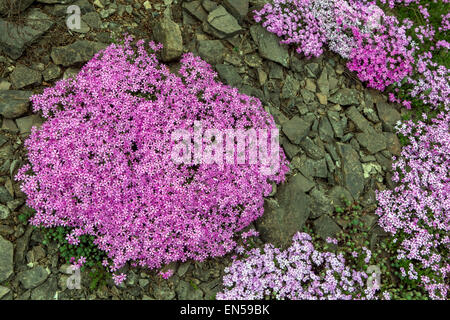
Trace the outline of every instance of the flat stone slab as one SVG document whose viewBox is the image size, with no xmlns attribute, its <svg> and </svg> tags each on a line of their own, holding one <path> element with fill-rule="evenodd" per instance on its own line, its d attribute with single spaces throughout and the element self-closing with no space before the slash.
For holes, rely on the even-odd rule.
<svg viewBox="0 0 450 320">
<path fill-rule="evenodd" d="M 0 236 L 0 282 L 1 282 L 9 278 L 13 272 L 13 244 L 7 240 Z"/>
<path fill-rule="evenodd" d="M 16 67 L 10 76 L 13 85 L 15 89 L 20 89 L 30 85 L 40 84 L 42 80 L 42 75 L 40 72 L 21 64 L 17 64 Z"/>
<path fill-rule="evenodd" d="M 10 291 L 10 289 L 6 287 L 2 286 L 0 286 L 0 299 L 1 301 L 3 297 L 4 298 Z"/>
<path fill-rule="evenodd" d="M 378 133 L 374 132 L 372 133 L 357 133 L 356 136 L 358 143 L 367 150 L 370 154 L 374 154 L 382 150 L 386 149 L 386 142 L 385 137 L 382 133 Z"/>
<path fill-rule="evenodd" d="M 0 0 L 0 15 L 7 15 L 10 13 L 19 13 L 23 11 L 29 7 L 34 1 L 35 0 Z"/>
<path fill-rule="evenodd" d="M 276 62 L 282 65 L 287 68 L 289 65 L 289 55 L 288 51 L 286 47 L 280 44 L 280 40 L 276 35 L 271 33 L 259 25 L 254 25 L 250 27 L 250 32 L 253 39 L 258 45 L 258 50 L 261 56 L 262 57 L 271 61 Z"/>
<path fill-rule="evenodd" d="M 294 116 L 294 117 L 284 123 L 282 129 L 283 133 L 287 136 L 290 141 L 295 144 L 300 144 L 300 143 L 308 134 L 310 130 L 311 124 L 297 116 Z"/>
<path fill-rule="evenodd" d="M 207 19 L 207 23 L 221 34 L 223 34 L 223 38 L 232 37 L 242 31 L 242 29 L 235 17 L 232 16 L 223 6 L 219 6 L 218 8 L 209 13 Z"/>
<path fill-rule="evenodd" d="M 329 101 L 333 103 L 338 104 L 342 106 L 356 105 L 360 104 L 358 91 L 354 89 L 344 88 L 343 89 L 339 89 L 335 94 L 328 98 Z"/>
<path fill-rule="evenodd" d="M 43 283 L 48 278 L 49 274 L 45 268 L 41 266 L 37 266 L 30 269 L 19 273 L 18 278 L 21 283 L 25 289 L 31 289 L 36 287 Z"/>
<path fill-rule="evenodd" d="M 29 13 L 25 25 L 17 25 L 7 20 L 0 19 L 0 49 L 12 59 L 18 59 L 23 53 L 26 47 L 30 45 L 51 28 L 54 23 L 51 18 L 38 9 L 32 9 Z"/>
<path fill-rule="evenodd" d="M 301 231 L 310 214 L 310 200 L 308 195 L 303 191 L 304 185 L 295 179 L 281 185 L 275 196 L 276 200 L 272 199 L 266 199 L 264 206 L 264 215 L 256 222 L 257 228 L 263 241 L 274 244 L 279 247 L 285 247 L 291 244 L 294 233 Z"/>
<path fill-rule="evenodd" d="M 107 47 L 107 45 L 103 43 L 85 40 L 78 40 L 72 44 L 65 46 L 58 47 L 54 47 L 51 52 L 51 57 L 54 63 L 58 65 L 62 65 L 67 67 L 77 63 L 83 63 L 88 61 L 99 51 Z"/>
<path fill-rule="evenodd" d="M 196 18 L 201 21 L 205 21 L 206 20 L 208 16 L 208 12 L 203 8 L 201 1 L 197 0 L 195 1 L 187 2 L 183 2 L 183 8 L 190 14 Z"/>
<path fill-rule="evenodd" d="M 328 237 L 329 237 L 333 238 L 335 235 L 341 231 L 341 229 L 334 220 L 330 217 L 326 215 L 323 215 L 316 220 L 315 220 L 313 224 L 314 230 L 325 242 Z"/>
<path fill-rule="evenodd" d="M 354 199 L 358 199 L 362 192 L 364 188 L 364 175 L 362 166 L 360 162 L 358 153 L 354 150 L 350 144 L 337 143 L 338 152 L 341 158 L 342 163 L 342 167 L 343 179 L 342 184 L 349 190 L 351 194 Z"/>
<path fill-rule="evenodd" d="M 33 91 L 11 90 L 7 90 L 5 91 L 0 91 L 0 114 L 4 117 L 10 119 L 18 118 L 19 117 L 27 112 L 30 102 L 29 98 L 33 95 Z"/>
<path fill-rule="evenodd" d="M 394 108 L 394 106 L 384 102 L 379 102 L 375 105 L 377 106 L 378 115 L 383 124 L 383 129 L 386 131 L 390 132 L 394 132 L 394 128 L 397 123 L 397 122 L 401 120 L 401 116 L 399 112 Z"/>
<path fill-rule="evenodd" d="M 153 33 L 156 41 L 163 44 L 163 48 L 161 52 L 162 60 L 166 62 L 173 61 L 179 59 L 183 51 L 183 42 L 180 27 L 175 22 L 170 19 L 166 17 L 162 19 L 154 26 Z"/>
</svg>

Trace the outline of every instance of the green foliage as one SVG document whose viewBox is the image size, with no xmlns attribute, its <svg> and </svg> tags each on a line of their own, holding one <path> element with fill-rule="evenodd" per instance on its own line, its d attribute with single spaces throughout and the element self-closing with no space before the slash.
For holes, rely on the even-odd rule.
<svg viewBox="0 0 450 320">
<path fill-rule="evenodd" d="M 198 284 L 196 284 L 191 280 L 190 279 L 190 284 L 193 289 L 194 287 L 194 290 L 199 290 L 199 287 L 196 285 Z"/>
<path fill-rule="evenodd" d="M 428 51 L 438 41 L 443 40 L 450 41 L 450 38 L 447 32 L 439 32 L 439 28 L 442 20 L 441 16 L 448 13 L 448 4 L 444 4 L 442 0 L 438 0 L 437 2 L 426 0 L 422 0 L 419 4 L 411 3 L 407 6 L 397 5 L 394 9 L 390 9 L 387 5 L 383 5 L 380 1 L 377 1 L 378 5 L 386 12 L 396 16 L 400 22 L 401 21 L 407 18 L 413 21 L 416 26 L 425 26 L 430 23 L 436 31 L 433 42 L 426 40 L 424 44 L 420 44 L 420 53 Z M 450 69 L 450 61 L 447 50 L 443 49 L 433 53 L 433 61 Z M 429 23 L 424 19 L 418 7 L 420 5 L 425 6 L 423 5 L 428 4 L 428 11 L 430 15 L 429 19 Z M 420 43 L 413 26 L 408 32 L 408 34 L 416 43 Z"/>
<path fill-rule="evenodd" d="M 107 284 L 107 280 L 111 279 L 111 274 L 105 270 L 105 268 L 97 266 L 97 267 L 92 268 L 89 273 L 90 281 L 90 290 L 95 290 L 99 287 Z"/>
<path fill-rule="evenodd" d="M 82 270 L 86 267 L 91 268 L 101 266 L 102 260 L 106 258 L 106 254 L 98 249 L 96 245 L 93 243 L 94 237 L 90 235 L 83 235 L 79 237 L 80 243 L 76 246 L 68 243 L 66 236 L 72 230 L 68 227 L 62 227 L 61 226 L 54 228 L 43 228 L 42 231 L 44 235 L 44 245 L 54 240 L 58 245 L 61 257 L 68 263 L 71 263 L 71 257 L 77 259 L 82 256 L 86 258 L 86 263 L 83 265 Z"/>
<path fill-rule="evenodd" d="M 35 211 L 33 210 L 25 210 L 25 211 L 19 214 L 18 216 L 18 220 L 22 223 L 27 223 L 27 222 L 33 215 Z"/>
<path fill-rule="evenodd" d="M 396 260 L 399 241 L 395 242 L 391 237 L 387 237 L 379 242 L 371 244 L 370 239 L 370 233 L 372 226 L 371 219 L 368 219 L 368 213 L 356 202 L 353 203 L 346 199 L 341 199 L 345 203 L 345 207 L 336 207 L 333 215 L 333 219 L 338 222 L 341 227 L 342 231 L 334 237 L 338 240 L 338 245 L 329 244 L 318 237 L 310 226 L 305 226 L 303 231 L 312 235 L 316 248 L 333 251 L 337 253 L 342 253 L 348 266 L 353 269 L 367 271 L 369 266 L 374 265 L 379 267 L 381 272 L 381 291 L 390 293 L 391 299 L 406 300 L 427 300 L 428 296 L 424 289 L 419 286 L 419 284 L 401 276 L 398 268 L 403 267 L 407 270 L 409 265 L 407 261 L 400 261 Z M 366 262 L 367 254 L 362 248 L 365 247 L 370 249 L 372 254 L 367 264 Z M 428 274 L 431 278 L 434 276 Z M 357 252 L 357 256 L 353 255 Z"/>
</svg>

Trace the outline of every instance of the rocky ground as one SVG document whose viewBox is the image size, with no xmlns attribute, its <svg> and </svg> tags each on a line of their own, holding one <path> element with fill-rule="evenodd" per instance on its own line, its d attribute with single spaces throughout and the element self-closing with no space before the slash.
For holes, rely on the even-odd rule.
<svg viewBox="0 0 450 320">
<path fill-rule="evenodd" d="M 346 223 L 333 215 L 335 206 L 342 205 L 341 196 L 360 202 L 368 213 L 363 217 L 372 227 L 370 234 L 371 246 L 383 234 L 376 224 L 374 191 L 391 187 L 391 157 L 400 153 L 400 143 L 392 128 L 401 116 L 398 107 L 386 102 L 387 98 L 378 92 L 366 89 L 345 67 L 345 62 L 330 52 L 318 59 L 306 60 L 278 43 L 278 39 L 253 22 L 251 11 L 261 6 L 266 0 L 199 0 L 193 1 L 159 0 L 94 0 L 0 0 L 0 299 L 213 299 L 216 292 L 220 291 L 224 267 L 231 262 L 229 256 L 200 263 L 188 262 L 172 266 L 177 272 L 168 280 L 163 280 L 152 270 L 129 268 L 127 281 L 117 288 L 111 280 L 99 281 L 94 287 L 88 269 L 82 275 L 81 289 L 68 290 L 66 284 L 67 277 L 65 261 L 60 257 L 57 242 L 44 243 L 42 232 L 18 218 L 30 211 L 24 204 L 26 198 L 13 178 L 17 171 L 27 160 L 23 145 L 31 127 L 43 122 L 39 115 L 32 113 L 28 98 L 59 79 L 74 76 L 82 65 L 125 30 L 139 38 L 154 39 L 165 44 L 162 59 L 174 66 L 182 53 L 192 51 L 214 66 L 222 81 L 260 99 L 265 107 L 274 117 L 282 132 L 281 143 L 291 163 L 291 173 L 286 184 L 276 187 L 266 202 L 264 216 L 254 225 L 260 232 L 260 243 L 269 242 L 282 246 L 288 244 L 293 234 L 307 224 L 322 238 L 336 234 Z M 68 5 L 79 5 L 82 16 L 81 29 L 71 31 L 65 25 Z"/>
</svg>

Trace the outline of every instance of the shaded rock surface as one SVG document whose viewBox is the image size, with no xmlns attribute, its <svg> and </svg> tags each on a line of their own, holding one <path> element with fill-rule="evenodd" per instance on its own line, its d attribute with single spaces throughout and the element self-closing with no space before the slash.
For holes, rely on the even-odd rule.
<svg viewBox="0 0 450 320">
<path fill-rule="evenodd" d="M 12 275 L 14 266 L 13 265 L 13 244 L 5 239 L 1 236 L 0 237 L 0 282 L 1 282 L 7 279 Z"/>
<path fill-rule="evenodd" d="M 27 112 L 29 107 L 30 103 L 29 99 L 33 93 L 31 91 L 11 90 L 6 90 L 4 91 L 0 91 L 0 113 L 3 117 L 12 119 L 19 117 Z"/>
<path fill-rule="evenodd" d="M 54 63 L 58 65 L 68 66 L 73 65 L 79 63 L 86 62 L 92 58 L 97 52 L 107 47 L 107 45 L 103 43 L 90 41 L 86 40 L 79 40 L 68 46 L 54 47 L 51 53 L 51 57 Z"/>
<path fill-rule="evenodd" d="M 179 59 L 182 53 L 183 49 L 183 42 L 179 26 L 175 22 L 165 16 L 163 19 L 156 24 L 153 30 L 153 33 L 156 40 L 157 41 L 163 44 L 162 55 L 162 59 L 167 62 Z"/>
</svg>

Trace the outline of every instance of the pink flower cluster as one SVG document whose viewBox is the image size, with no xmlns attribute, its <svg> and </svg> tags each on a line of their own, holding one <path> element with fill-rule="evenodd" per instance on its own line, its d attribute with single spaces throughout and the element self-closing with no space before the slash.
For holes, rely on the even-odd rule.
<svg viewBox="0 0 450 320">
<path fill-rule="evenodd" d="M 82 68 L 76 79 L 58 81 L 56 85 L 31 98 L 35 112 L 42 111 L 47 120 L 38 131 L 35 127 L 26 143 L 29 161 L 18 173 L 17 179 L 22 182 L 21 189 L 28 195 L 27 204 L 37 211 L 31 221 L 33 225 L 46 227 L 65 226 L 74 228 L 67 238 L 71 244 L 77 244 L 79 235 L 88 234 L 95 236 L 94 243 L 108 255 L 110 272 L 117 272 L 127 261 L 152 268 L 156 268 L 174 261 L 201 260 L 226 254 L 235 246 L 234 235 L 263 214 L 263 197 L 271 193 L 271 182 L 282 182 L 288 169 L 286 159 L 280 147 L 280 168 L 277 174 L 269 176 L 261 174 L 260 164 L 226 164 L 220 169 L 216 164 L 206 165 L 175 164 L 170 157 L 174 143 L 170 133 L 181 128 L 192 131 L 194 122 L 201 121 L 206 129 L 270 129 L 276 127 L 273 119 L 263 108 L 259 100 L 239 93 L 234 89 L 215 81 L 216 74 L 208 64 L 191 54 L 184 55 L 178 74 L 171 73 L 167 66 L 159 63 L 154 52 L 162 47 L 151 42 L 148 47 L 141 39 L 133 46 L 128 36 L 122 46 L 113 44 L 98 54 Z M 120 282 L 125 276 L 117 275 L 116 280 Z"/>
<path fill-rule="evenodd" d="M 260 300 L 266 298 L 300 300 L 333 300 L 370 299 L 389 298 L 389 294 L 380 295 L 378 285 L 367 286 L 368 274 L 362 271 L 353 270 L 347 266 L 343 255 L 315 249 L 310 235 L 298 232 L 294 235 L 292 245 L 283 251 L 270 244 L 266 244 L 263 250 L 256 248 L 247 251 L 240 249 L 238 254 L 245 254 L 245 259 L 236 259 L 231 266 L 225 269 L 225 275 L 223 279 L 224 291 L 217 294 L 216 298 L 220 300 Z"/>
<path fill-rule="evenodd" d="M 159 274 L 162 278 L 166 280 L 170 278 L 174 273 L 174 270 L 172 269 L 167 270 L 166 272 L 160 271 Z"/>
<path fill-rule="evenodd" d="M 352 71 L 357 72 L 358 78 L 362 81 L 367 82 L 368 86 L 382 91 L 389 85 L 400 81 L 404 78 L 412 73 L 415 60 L 413 56 L 415 50 L 410 45 L 410 40 L 406 33 L 407 28 L 404 26 L 400 26 L 396 18 L 391 16 L 383 16 L 384 23 L 377 26 L 368 33 L 362 32 L 356 27 L 352 27 L 353 39 L 356 43 L 349 56 L 349 60 L 346 66 Z M 345 25 L 342 30 L 346 30 Z"/>
<path fill-rule="evenodd" d="M 255 13 L 255 21 L 262 22 L 262 26 L 281 38 L 281 43 L 297 45 L 296 51 L 308 57 L 320 56 L 326 47 L 348 60 L 347 66 L 351 71 L 355 71 L 361 80 L 367 82 L 368 86 L 382 91 L 391 85 L 397 86 L 396 93 L 403 84 L 407 82 L 410 97 L 420 99 L 434 107 L 441 105 L 448 105 L 450 88 L 448 79 L 449 70 L 443 66 L 436 66 L 431 61 L 432 52 L 426 52 L 426 59 L 418 54 L 420 44 L 415 43 L 407 33 L 414 25 L 409 19 L 399 22 L 395 16 L 387 16 L 374 0 L 274 0 Z M 414 27 L 420 42 L 433 40 L 436 32 L 432 25 Z M 448 49 L 449 45 L 447 41 L 439 40 L 431 50 Z M 409 107 L 412 102 L 408 100 L 403 101 L 393 95 L 391 100 Z M 416 1 L 401 0 L 397 1 L 390 0 L 389 4 L 392 8 L 396 3 L 409 4 Z M 446 31 L 448 27 L 448 15 L 443 17 L 442 26 L 439 31 Z M 425 7 L 419 7 L 423 16 L 428 20 L 428 12 Z"/>
<path fill-rule="evenodd" d="M 80 256 L 78 260 L 74 257 L 71 258 L 70 261 L 72 264 L 72 270 L 76 270 L 81 268 L 84 264 L 86 262 L 86 258 L 82 256 Z"/>
<path fill-rule="evenodd" d="M 445 112 L 440 113 L 436 119 L 432 119 L 432 125 L 427 125 L 422 122 L 414 123 L 410 121 L 405 122 L 399 126 L 398 131 L 409 138 L 410 144 L 402 149 L 401 157 L 395 161 L 392 168 L 396 171 L 392 179 L 399 184 L 394 190 L 388 190 L 377 192 L 377 198 L 379 206 L 376 212 L 380 217 L 379 223 L 385 230 L 393 235 L 399 245 L 397 259 L 408 263 L 408 271 L 402 270 L 405 278 L 416 280 L 428 291 L 430 297 L 434 299 L 446 299 L 448 294 L 450 266 L 448 256 L 450 245 L 450 175 L 449 171 L 450 165 L 450 115 L 448 107 Z"/>
<path fill-rule="evenodd" d="M 348 66 L 350 70 L 356 71 L 362 81 L 367 81 L 369 86 L 381 90 L 391 84 L 399 81 L 412 72 L 414 47 L 410 45 L 410 40 L 406 35 L 407 26 L 401 26 L 395 17 L 385 15 L 383 11 L 371 1 L 341 0 L 275 0 L 273 4 L 268 4 L 255 14 L 256 22 L 263 21 L 262 25 L 269 31 L 276 34 L 282 38 L 281 43 L 296 44 L 298 53 L 302 53 L 308 57 L 321 55 L 326 45 L 332 50 L 344 57 L 349 59 Z"/>
</svg>

